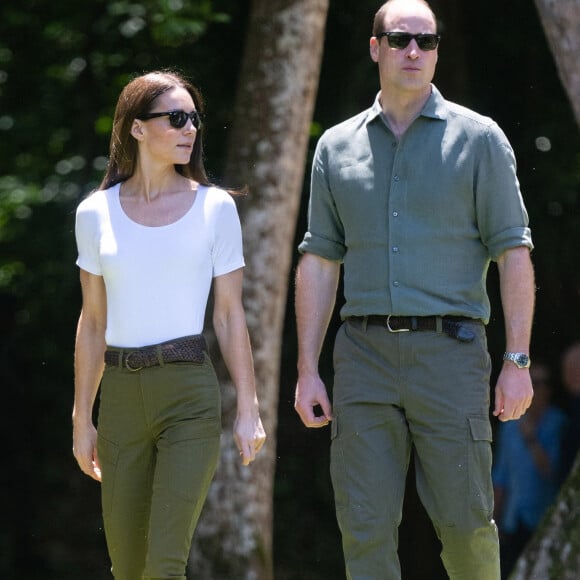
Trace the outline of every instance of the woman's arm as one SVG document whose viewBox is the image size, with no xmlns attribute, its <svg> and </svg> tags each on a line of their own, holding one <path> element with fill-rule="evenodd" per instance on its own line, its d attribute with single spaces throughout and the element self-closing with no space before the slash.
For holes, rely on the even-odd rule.
<svg viewBox="0 0 580 580">
<path fill-rule="evenodd" d="M 103 278 L 89 273 L 81 268 L 80 275 L 82 294 L 82 310 L 78 322 L 75 346 L 75 392 L 73 414 L 73 453 L 82 471 L 100 482 L 100 469 L 96 449 L 97 434 L 92 419 L 93 407 L 104 368 L 105 334 L 106 324 L 106 293 Z"/>
<path fill-rule="evenodd" d="M 221 352 L 237 392 L 237 415 L 234 427 L 234 437 L 242 458 L 243 464 L 247 465 L 252 461 L 265 442 L 266 436 L 261 422 L 255 384 L 254 369 L 249 336 L 242 301 L 242 290 L 243 270 L 239 269 L 214 279 L 214 301 L 213 324 Z"/>
</svg>

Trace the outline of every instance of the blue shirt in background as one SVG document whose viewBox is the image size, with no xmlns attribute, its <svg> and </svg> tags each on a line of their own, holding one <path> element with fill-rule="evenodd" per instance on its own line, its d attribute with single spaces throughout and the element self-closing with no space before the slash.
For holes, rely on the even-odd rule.
<svg viewBox="0 0 580 580">
<path fill-rule="evenodd" d="M 518 421 L 511 421 L 500 424 L 492 476 L 494 485 L 503 489 L 505 496 L 499 525 L 502 532 L 514 533 L 521 524 L 531 531 L 537 526 L 545 511 L 554 500 L 558 492 L 560 482 L 559 471 L 563 430 L 567 421 L 564 413 L 555 407 L 550 407 L 544 412 L 536 432 L 536 440 L 549 456 L 552 468 L 550 475 L 546 476 L 540 473 L 535 463 L 529 446 L 524 439 L 520 430 Z"/>
</svg>

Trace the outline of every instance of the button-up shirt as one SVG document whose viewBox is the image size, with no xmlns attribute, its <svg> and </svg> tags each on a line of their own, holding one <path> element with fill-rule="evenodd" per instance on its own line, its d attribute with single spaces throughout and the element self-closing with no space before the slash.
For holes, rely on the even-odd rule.
<svg viewBox="0 0 580 580">
<path fill-rule="evenodd" d="M 308 229 L 298 250 L 344 263 L 344 294 L 346 302 L 341 311 L 341 317 L 380 314 L 425 316 L 432 315 L 454 315 L 489 320 L 490 306 L 486 291 L 486 277 L 489 264 L 508 249 L 520 246 L 533 248 L 527 214 L 519 188 L 513 151 L 505 135 L 493 120 L 444 99 L 433 85 L 431 94 L 420 114 L 399 140 L 389 129 L 377 97 L 371 108 L 326 131 L 318 142 L 312 168 Z"/>
</svg>

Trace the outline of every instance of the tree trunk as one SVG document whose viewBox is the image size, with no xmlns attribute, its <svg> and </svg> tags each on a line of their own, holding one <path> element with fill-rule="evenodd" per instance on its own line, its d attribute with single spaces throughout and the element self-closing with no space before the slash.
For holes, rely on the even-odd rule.
<svg viewBox="0 0 580 580">
<path fill-rule="evenodd" d="M 577 580 L 580 569 L 580 456 L 578 456 L 574 468 L 563 486 L 557 499 L 518 561 L 510 580 Z"/>
<path fill-rule="evenodd" d="M 269 439 L 251 467 L 242 468 L 232 437 L 232 426 L 236 411 L 235 394 L 225 370 L 218 365 L 222 394 L 224 432 L 221 461 L 195 535 L 189 567 L 193 577 L 207 580 L 256 579 L 265 580 L 273 577 L 272 550 L 273 489 L 276 455 L 276 435 L 281 343 L 294 236 L 303 183 L 305 160 L 320 70 L 328 0 L 254 0 L 250 20 L 235 109 L 234 124 L 228 150 L 226 182 L 233 185 L 248 184 L 251 193 L 239 203 L 244 235 L 245 271 L 244 298 L 255 363 L 255 371 L 262 418 Z"/>
<path fill-rule="evenodd" d="M 580 126 L 580 68 L 578 64 L 578 56 L 580 52 L 580 0 L 534 0 L 552 53 L 556 62 L 560 78 L 571 103 L 577 124 Z"/>
</svg>

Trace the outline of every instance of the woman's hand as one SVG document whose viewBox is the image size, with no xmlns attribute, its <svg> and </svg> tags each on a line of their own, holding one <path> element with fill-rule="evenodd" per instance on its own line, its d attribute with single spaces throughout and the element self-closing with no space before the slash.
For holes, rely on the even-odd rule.
<svg viewBox="0 0 580 580">
<path fill-rule="evenodd" d="M 239 450 L 243 465 L 248 465 L 255 460 L 257 454 L 263 446 L 266 440 L 266 436 L 259 414 L 248 414 L 242 415 L 238 414 L 234 424 L 234 439 Z"/>
<path fill-rule="evenodd" d="M 75 425 L 73 429 L 73 453 L 81 469 L 85 474 L 98 481 L 101 481 L 101 472 L 96 449 L 97 433 L 95 426 L 92 423 L 82 426 Z"/>
</svg>

